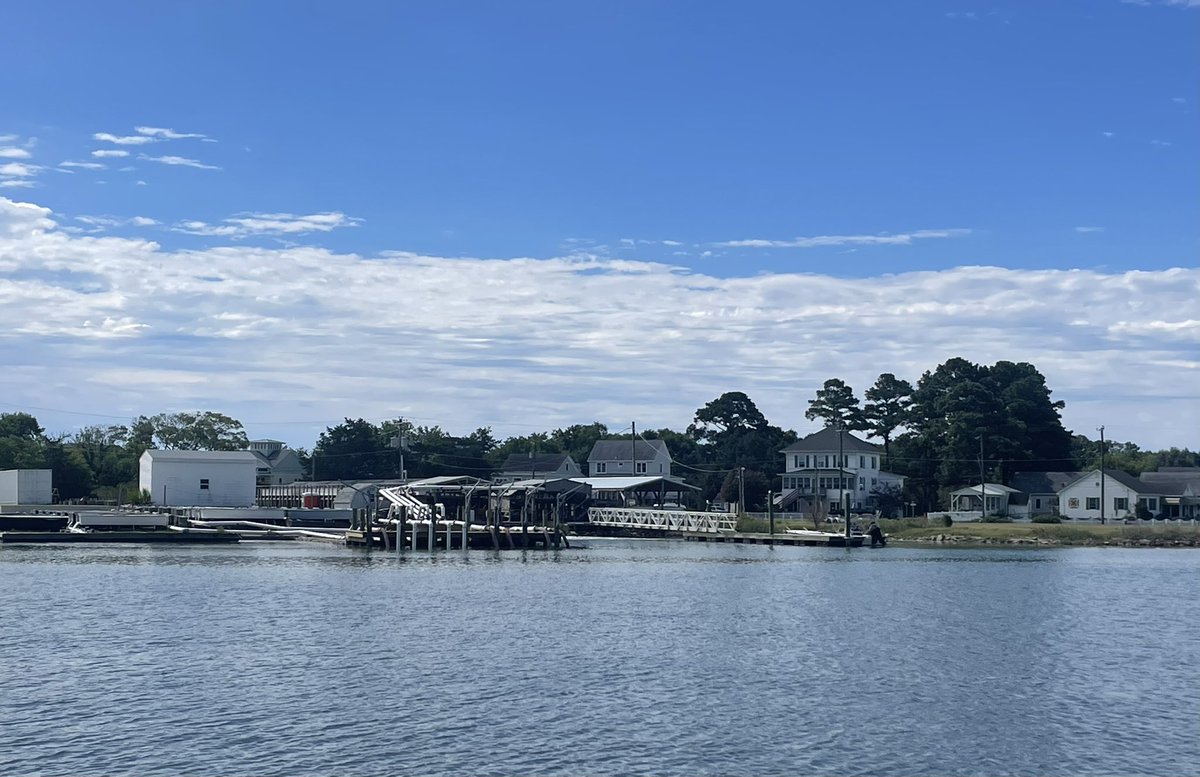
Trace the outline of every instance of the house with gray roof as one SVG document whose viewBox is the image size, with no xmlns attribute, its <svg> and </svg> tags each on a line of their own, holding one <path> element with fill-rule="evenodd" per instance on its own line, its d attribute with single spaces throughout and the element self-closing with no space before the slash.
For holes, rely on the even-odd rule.
<svg viewBox="0 0 1200 777">
<path fill-rule="evenodd" d="M 1084 473 L 1076 471 L 1056 471 L 1052 472 L 1018 472 L 1013 475 L 1009 485 L 1024 496 L 1019 500 L 1009 499 L 1009 515 L 1013 517 L 1032 518 L 1041 515 L 1055 515 L 1059 513 L 1059 491 L 1079 479 Z"/>
<path fill-rule="evenodd" d="M 1200 519 L 1200 467 L 1161 467 L 1157 471 L 1140 473 L 1139 480 L 1155 491 L 1161 499 L 1157 510 L 1147 505 L 1151 513 L 1174 519 Z"/>
<path fill-rule="evenodd" d="M 258 486 L 287 485 L 301 479 L 306 474 L 298 454 L 280 441 L 267 439 L 249 441 L 248 449 L 258 460 L 256 467 L 256 482 Z"/>
<path fill-rule="evenodd" d="M 511 453 L 503 463 L 500 471 L 496 475 L 496 479 L 507 482 L 540 479 L 557 479 L 583 476 L 582 470 L 570 455 L 562 453 L 527 453 Z"/>
<path fill-rule="evenodd" d="M 799 440 L 781 451 L 785 458 L 780 495 L 776 502 L 781 509 L 805 513 L 835 511 L 843 498 L 851 511 L 875 510 L 875 494 L 883 490 L 900 489 L 903 484 L 903 476 L 881 470 L 884 448 L 859 438 L 848 431 L 827 427 Z"/>
<path fill-rule="evenodd" d="M 1096 469 L 1082 475 L 1059 491 L 1059 514 L 1066 518 L 1077 519 L 1121 519 L 1135 517 L 1138 503 L 1143 504 L 1153 515 L 1160 510 L 1150 510 L 1151 505 L 1161 507 L 1160 491 L 1156 486 L 1145 483 L 1129 473 L 1118 470 L 1105 470 L 1102 475 L 1100 470 Z"/>
<path fill-rule="evenodd" d="M 651 475 L 671 476 L 672 458 L 664 441 L 657 439 L 648 440 L 636 439 L 634 440 L 600 440 L 595 443 L 587 459 L 589 477 L 597 477 Z"/>
</svg>

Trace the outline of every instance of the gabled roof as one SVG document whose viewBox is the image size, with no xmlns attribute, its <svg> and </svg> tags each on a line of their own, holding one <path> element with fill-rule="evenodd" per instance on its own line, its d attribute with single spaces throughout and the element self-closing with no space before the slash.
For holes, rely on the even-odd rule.
<svg viewBox="0 0 1200 777">
<path fill-rule="evenodd" d="M 640 461 L 648 461 L 656 458 L 661 454 L 665 454 L 670 459 L 669 451 L 664 441 L 659 439 L 647 440 L 638 439 L 632 442 L 628 440 L 601 440 L 596 442 L 587 458 L 587 462 L 608 461 L 620 461 L 631 460 L 635 456 Z"/>
<path fill-rule="evenodd" d="M 501 471 L 512 471 L 525 472 L 530 471 L 553 472 L 559 469 L 564 463 L 570 459 L 569 455 L 561 453 L 538 453 L 531 456 L 527 453 L 515 453 L 508 456 L 501 467 Z"/>
<path fill-rule="evenodd" d="M 1011 480 L 1012 487 L 1027 494 L 1056 494 L 1068 485 L 1076 481 L 1085 473 L 1074 471 L 1059 471 L 1057 472 L 1018 472 L 1014 474 Z"/>
<path fill-rule="evenodd" d="M 258 457 L 251 451 L 207 451 L 147 449 L 142 456 L 148 456 L 155 461 L 235 461 L 258 462 Z"/>
<path fill-rule="evenodd" d="M 1156 472 L 1145 472 L 1140 475 L 1140 480 L 1157 493 L 1166 496 L 1179 496 L 1184 494 L 1190 486 L 1192 494 L 1200 492 L 1200 468 L 1161 468 Z"/>
<path fill-rule="evenodd" d="M 983 488 L 985 495 L 1001 496 L 1005 494 L 1021 493 L 1018 490 L 1001 484 L 991 483 L 984 483 Z M 969 495 L 973 494 L 978 495 L 981 487 L 977 484 L 972 486 L 968 485 L 951 492 L 951 494 L 956 494 Z"/>
<path fill-rule="evenodd" d="M 1143 494 L 1153 494 L 1160 493 L 1160 491 L 1150 487 L 1129 473 L 1118 470 L 1105 470 L 1105 474 L 1110 478 L 1125 486 L 1136 493 Z M 1098 474 L 1100 470 L 1092 470 L 1082 474 L 1063 489 L 1067 488 Z"/>
<path fill-rule="evenodd" d="M 827 427 L 798 441 L 780 452 L 785 453 L 837 452 L 839 448 L 839 432 L 832 427 Z M 842 431 L 840 445 L 844 453 L 858 452 L 883 453 L 883 447 L 862 440 L 849 431 Z"/>
</svg>

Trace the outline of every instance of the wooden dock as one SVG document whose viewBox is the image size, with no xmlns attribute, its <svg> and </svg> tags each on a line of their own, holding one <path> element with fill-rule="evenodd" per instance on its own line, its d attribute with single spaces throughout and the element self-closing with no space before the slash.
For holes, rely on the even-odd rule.
<svg viewBox="0 0 1200 777">
<path fill-rule="evenodd" d="M 460 522 L 447 531 L 444 525 L 439 526 L 431 535 L 428 525 L 407 523 L 402 533 L 401 546 L 402 551 L 415 551 L 461 549 L 477 549 L 495 550 L 570 547 L 566 536 L 556 537 L 554 527 L 544 526 L 495 525 L 489 526 L 474 524 L 464 533 Z M 344 543 L 350 546 L 380 548 L 390 551 L 396 551 L 396 528 L 375 525 L 366 533 L 360 528 L 352 528 L 345 533 Z"/>
<path fill-rule="evenodd" d="M 683 534 L 683 538 L 688 541 L 725 543 L 828 547 L 862 547 L 866 538 L 862 535 L 852 535 L 848 538 L 840 534 L 833 534 L 823 537 L 782 533 L 745 533 L 729 532 L 715 533 L 688 532 Z"/>
</svg>

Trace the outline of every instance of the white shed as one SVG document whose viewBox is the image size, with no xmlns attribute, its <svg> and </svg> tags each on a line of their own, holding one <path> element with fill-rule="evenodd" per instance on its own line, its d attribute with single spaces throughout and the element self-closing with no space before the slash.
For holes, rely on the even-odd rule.
<svg viewBox="0 0 1200 777">
<path fill-rule="evenodd" d="M 15 505 L 49 505 L 53 502 L 52 469 L 19 469 L 0 471 L 0 504 Z"/>
<path fill-rule="evenodd" d="M 153 504 L 163 506 L 190 506 L 245 507 L 255 503 L 257 457 L 251 451 L 208 451 L 146 450 L 140 460 L 140 488 L 149 492 Z"/>
</svg>

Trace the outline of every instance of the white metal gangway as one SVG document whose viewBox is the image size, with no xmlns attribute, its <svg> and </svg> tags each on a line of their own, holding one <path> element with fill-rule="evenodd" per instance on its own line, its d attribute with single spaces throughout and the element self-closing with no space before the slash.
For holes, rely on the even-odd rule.
<svg viewBox="0 0 1200 777">
<path fill-rule="evenodd" d="M 627 508 L 593 507 L 588 510 L 589 522 L 594 525 L 618 528 L 659 530 L 673 532 L 699 532 L 714 533 L 735 531 L 737 517 L 728 513 L 651 509 L 653 508 Z"/>
<path fill-rule="evenodd" d="M 378 494 L 390 503 L 388 515 L 388 521 L 396 518 L 397 509 L 401 507 L 405 508 L 407 512 L 406 518 L 410 521 L 426 522 L 443 517 L 435 512 L 435 508 L 419 500 L 404 487 L 397 487 L 381 488 Z"/>
</svg>

